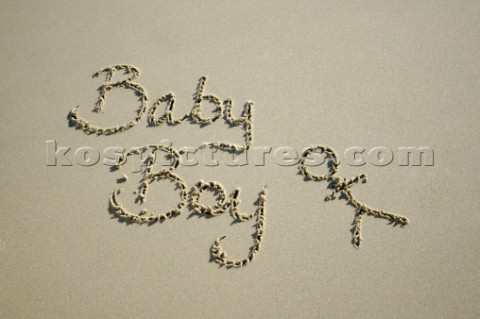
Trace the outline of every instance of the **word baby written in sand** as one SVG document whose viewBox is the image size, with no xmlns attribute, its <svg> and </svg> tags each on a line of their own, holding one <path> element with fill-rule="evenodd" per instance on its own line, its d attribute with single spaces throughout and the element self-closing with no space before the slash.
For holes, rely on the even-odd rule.
<svg viewBox="0 0 480 319">
<path fill-rule="evenodd" d="M 191 111 L 179 119 L 173 119 L 173 111 L 175 103 L 175 95 L 171 92 L 161 97 L 154 102 L 148 113 L 148 122 L 152 125 L 157 126 L 165 122 L 171 125 L 176 125 L 181 123 L 186 120 L 205 126 L 215 122 L 224 114 L 226 123 L 232 126 L 242 125 L 244 130 L 245 145 L 238 145 L 222 142 L 215 142 L 207 143 L 204 145 L 230 151 L 241 151 L 248 150 L 252 144 L 253 137 L 252 132 L 252 111 L 253 101 L 247 101 L 244 106 L 243 114 L 239 117 L 232 116 L 232 99 L 228 98 L 222 103 L 218 97 L 214 95 L 204 93 L 207 76 L 202 76 L 199 81 L 196 92 L 194 96 L 194 105 Z M 70 111 L 69 118 L 72 124 L 87 134 L 110 135 L 130 129 L 140 121 L 146 112 L 148 96 L 145 89 L 139 84 L 132 81 L 141 73 L 137 68 L 129 65 L 115 65 L 103 69 L 93 74 L 93 78 L 97 77 L 101 74 L 105 74 L 106 78 L 104 83 L 99 89 L 100 93 L 94 109 L 97 112 L 102 112 L 104 107 L 107 94 L 114 88 L 122 88 L 132 90 L 140 97 L 141 105 L 137 112 L 136 117 L 126 124 L 109 127 L 102 127 L 96 126 L 79 116 L 78 111 L 78 106 Z M 201 105 L 204 101 L 215 104 L 214 115 L 209 117 L 202 116 Z M 115 82 L 111 82 L 113 76 L 115 72 L 122 70 L 132 75 L 126 79 Z M 163 103 L 167 104 L 164 114 L 159 117 L 156 114 L 156 110 Z"/>
<path fill-rule="evenodd" d="M 237 260 L 227 258 L 227 254 L 219 244 L 226 236 L 217 237 L 209 251 L 216 262 L 227 267 L 241 267 L 247 265 L 257 255 L 260 248 L 265 228 L 265 205 L 267 198 L 266 186 L 259 192 L 255 214 L 239 214 L 240 188 L 235 189 L 227 199 L 226 191 L 222 185 L 215 181 L 206 182 L 201 180 L 194 185 L 189 194 L 187 194 L 187 186 L 181 177 L 175 171 L 180 162 L 180 154 L 173 147 L 157 144 L 126 150 L 118 159 L 114 168 L 118 169 L 126 163 L 128 156 L 141 155 L 148 152 L 142 179 L 137 192 L 136 202 L 143 205 L 149 184 L 161 180 L 169 180 L 177 185 L 181 199 L 174 209 L 161 213 L 150 213 L 144 209 L 135 214 L 124 208 L 118 197 L 123 188 L 114 189 L 110 197 L 110 204 L 113 210 L 118 216 L 140 224 L 159 222 L 178 216 L 188 200 L 195 213 L 204 216 L 216 216 L 229 210 L 235 221 L 244 222 L 256 218 L 256 232 L 253 245 L 245 258 Z M 246 152 L 252 145 L 252 101 L 245 103 L 242 115 L 238 118 L 232 115 L 232 99 L 228 98 L 222 103 L 216 95 L 205 94 L 206 76 L 200 79 L 194 98 L 194 106 L 189 113 L 178 119 L 172 118 L 176 95 L 169 93 L 156 100 L 148 112 L 148 122 L 153 125 L 159 125 L 166 122 L 171 125 L 177 125 L 188 119 L 195 124 L 208 125 L 213 123 L 224 114 L 225 122 L 233 126 L 243 125 L 245 141 L 245 145 L 237 145 L 225 142 L 205 142 L 204 147 L 210 147 L 229 152 Z M 335 176 L 339 165 L 337 156 L 333 149 L 326 146 L 317 145 L 306 149 L 300 161 L 300 171 L 307 180 L 321 181 L 326 180 L 333 191 L 324 200 L 334 200 L 339 195 L 356 208 L 352 243 L 358 248 L 361 242 L 361 223 L 364 215 L 371 215 L 391 220 L 393 223 L 408 224 L 408 219 L 402 216 L 374 209 L 360 202 L 352 195 L 350 187 L 361 181 L 366 183 L 366 175 L 362 174 L 350 180 Z M 106 73 L 105 83 L 99 89 L 100 93 L 95 108 L 98 113 L 103 110 L 108 92 L 115 88 L 122 88 L 132 90 L 140 97 L 141 105 L 135 118 L 126 124 L 103 128 L 92 124 L 78 115 L 78 106 L 70 111 L 69 118 L 70 122 L 86 134 L 109 135 L 128 130 L 141 120 L 146 111 L 147 94 L 144 88 L 133 81 L 140 73 L 138 69 L 129 65 L 115 65 L 103 69 L 93 74 L 93 78 Z M 325 175 L 315 175 L 309 172 L 305 160 L 313 153 L 324 154 L 329 161 L 329 172 Z M 169 167 L 153 173 L 152 169 L 158 151 L 164 152 L 166 156 L 172 160 Z M 201 192 L 209 190 L 218 196 L 215 205 L 201 205 L 200 200 Z M 202 114 L 201 105 L 205 101 L 215 104 L 214 116 L 206 117 Z M 125 80 L 112 82 L 113 73 L 122 70 L 131 76 Z M 156 114 L 156 110 L 162 103 L 166 104 L 165 112 L 159 118 Z M 128 177 L 124 175 L 122 182 L 127 181 Z"/>
</svg>

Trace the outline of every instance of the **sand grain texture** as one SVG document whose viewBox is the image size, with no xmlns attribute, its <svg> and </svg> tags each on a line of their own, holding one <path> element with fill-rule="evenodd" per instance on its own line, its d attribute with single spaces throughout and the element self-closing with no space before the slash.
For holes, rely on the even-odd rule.
<svg viewBox="0 0 480 319">
<path fill-rule="evenodd" d="M 479 186 L 480 54 L 480 2 L 476 1 L 176 1 L 4 1 L 0 3 L 1 62 L 0 121 L 1 144 L 0 283 L 0 318 L 476 318 L 480 317 Z M 105 149 L 112 146 L 131 148 L 162 144 L 167 138 L 178 152 L 185 145 L 241 151 L 258 146 L 291 146 L 301 153 L 313 144 L 334 149 L 341 165 L 334 184 L 304 180 L 297 166 L 278 166 L 272 153 L 265 155 L 266 166 L 177 166 L 171 174 L 157 175 L 160 166 L 153 164 L 143 205 L 135 203 L 144 176 L 128 165 L 115 172 L 102 163 Z M 188 201 L 192 189 L 200 180 L 219 182 L 231 207 L 211 218 L 195 213 Z M 392 149 L 395 157 L 389 166 L 348 166 L 343 152 L 354 145 L 369 150 L 380 145 Z M 169 212 L 183 200 L 176 177 L 183 182 L 188 196 L 180 214 L 161 223 L 131 223 L 113 213 L 109 201 L 113 189 L 125 209 L 143 219 Z M 398 148 L 427 146 L 434 149 L 434 166 L 400 166 Z M 409 219 L 408 226 L 390 224 L 388 218 L 371 218 L 342 199 L 349 189 L 361 202 Z M 101 150 L 99 164 L 84 167 L 81 146 Z M 69 126 L 68 112 L 78 106 L 78 116 L 89 121 L 93 128 L 78 122 L 79 129 Z M 215 193 L 205 189 L 198 202 L 207 208 L 215 206 Z M 54 139 L 59 153 L 55 166 L 48 166 Z M 116 65 L 125 66 L 112 73 L 110 68 L 92 79 L 94 72 Z M 200 102 L 201 111 L 176 124 Z M 309 170 L 314 175 L 328 174 L 326 166 Z"/>
</svg>

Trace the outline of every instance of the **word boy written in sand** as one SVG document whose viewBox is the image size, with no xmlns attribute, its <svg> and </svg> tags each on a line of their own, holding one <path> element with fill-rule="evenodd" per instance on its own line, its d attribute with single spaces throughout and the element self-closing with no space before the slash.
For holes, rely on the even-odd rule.
<svg viewBox="0 0 480 319">
<path fill-rule="evenodd" d="M 256 230 L 253 244 L 247 256 L 242 259 L 230 259 L 220 243 L 227 236 L 221 236 L 215 240 L 210 250 L 211 255 L 217 263 L 230 267 L 243 267 L 254 259 L 260 249 L 265 230 L 265 218 L 267 195 L 266 185 L 259 192 L 256 211 L 247 215 L 239 213 L 240 195 L 240 188 L 235 189 L 228 197 L 223 185 L 215 181 L 198 181 L 188 192 L 186 182 L 175 172 L 181 160 L 179 152 L 170 146 L 159 144 L 149 145 L 124 151 L 119 157 L 114 168 L 119 169 L 127 160 L 129 156 L 147 154 L 143 176 L 137 191 L 136 203 L 144 204 L 149 184 L 164 179 L 175 183 L 180 194 L 180 202 L 172 209 L 166 212 L 150 213 L 143 208 L 137 213 L 130 212 L 124 208 L 118 197 L 121 189 L 114 189 L 110 197 L 110 205 L 119 218 L 124 218 L 137 223 L 148 223 L 161 222 L 180 215 L 188 200 L 195 213 L 204 216 L 216 216 L 229 210 L 235 221 L 244 222 L 255 218 Z M 247 101 L 240 116 L 236 117 L 232 115 L 233 100 L 227 97 L 223 102 L 215 95 L 205 93 L 207 77 L 201 76 L 194 97 L 193 107 L 189 113 L 179 118 L 174 118 L 175 93 L 169 93 L 157 99 L 148 110 L 148 121 L 152 126 L 167 123 L 171 125 L 178 125 L 188 120 L 194 124 L 209 125 L 223 117 L 226 123 L 232 126 L 241 126 L 244 131 L 244 145 L 238 145 L 225 142 L 206 142 L 201 147 L 208 147 L 231 153 L 239 153 L 249 151 L 253 141 L 252 101 Z M 357 200 L 352 194 L 351 187 L 360 182 L 366 183 L 366 175 L 362 174 L 350 179 L 335 176 L 340 165 L 335 151 L 327 146 L 315 145 L 306 149 L 301 157 L 299 169 L 306 180 L 319 181 L 326 181 L 328 188 L 333 189 L 329 195 L 325 197 L 326 202 L 338 198 L 344 199 L 355 208 L 355 212 L 352 243 L 355 247 L 359 247 L 362 239 L 361 235 L 362 219 L 366 214 L 387 219 L 393 223 L 405 225 L 409 222 L 406 217 L 370 207 Z M 135 117 L 127 123 L 110 127 L 99 127 L 79 116 L 79 106 L 69 112 L 69 122 L 86 134 L 110 135 L 125 131 L 133 127 L 140 121 L 147 111 L 147 92 L 142 86 L 134 81 L 141 73 L 137 68 L 129 65 L 112 65 L 93 74 L 93 78 L 105 74 L 105 80 L 99 89 L 99 96 L 94 111 L 101 112 L 105 106 L 107 96 L 115 87 L 134 91 L 139 97 L 141 104 Z M 305 160 L 313 153 L 324 154 L 329 162 L 327 175 L 315 175 L 309 172 Z M 158 150 L 171 159 L 171 166 L 159 171 L 152 171 L 152 167 L 157 155 Z M 209 190 L 216 194 L 217 198 L 215 205 L 204 205 L 200 203 L 201 192 Z M 216 107 L 209 118 L 202 113 L 202 103 L 211 103 Z M 128 76 L 125 80 L 111 81 L 115 71 L 122 71 Z M 158 116 L 156 110 L 165 104 L 165 109 L 162 115 Z M 129 176 L 123 175 L 123 181 L 127 180 Z"/>
</svg>

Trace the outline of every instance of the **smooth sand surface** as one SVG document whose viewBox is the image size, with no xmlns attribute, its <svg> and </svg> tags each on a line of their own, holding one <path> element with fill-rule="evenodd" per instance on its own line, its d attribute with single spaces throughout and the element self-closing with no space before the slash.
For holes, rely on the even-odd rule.
<svg viewBox="0 0 480 319">
<path fill-rule="evenodd" d="M 4 1 L 0 3 L 1 64 L 0 115 L 1 146 L 0 283 L 0 318 L 478 318 L 480 314 L 480 202 L 479 198 L 480 42 L 480 1 L 122 1 Z M 102 126 L 129 122 L 139 104 L 127 89 L 109 92 L 103 115 L 92 112 L 103 78 L 91 79 L 93 72 L 114 64 L 132 64 L 142 71 L 137 81 L 148 91 L 148 108 L 158 97 L 173 91 L 177 97 L 176 116 L 189 112 L 199 77 L 207 75 L 206 91 L 225 99 L 232 96 L 235 113 L 249 99 L 254 101 L 254 146 L 289 146 L 300 150 L 315 143 L 335 148 L 340 158 L 339 176 L 350 178 L 367 172 L 369 183 L 352 186 L 355 196 L 372 206 L 409 217 L 410 225 L 393 227 L 387 220 L 364 217 L 360 250 L 351 244 L 354 209 L 343 200 L 323 201 L 329 191 L 325 182 L 304 181 L 296 166 L 278 166 L 270 153 L 265 166 L 179 167 L 177 171 L 190 189 L 199 179 L 219 181 L 229 194 L 237 187 L 241 188 L 241 212 L 254 212 L 254 202 L 263 185 L 268 185 L 265 234 L 260 253 L 246 268 L 227 269 L 210 260 L 210 248 L 217 236 L 228 235 L 222 244 L 231 258 L 244 258 L 251 247 L 254 221 L 234 224 L 228 213 L 210 219 L 191 216 L 192 210 L 185 208 L 179 217 L 149 226 L 121 222 L 109 212 L 108 197 L 124 172 L 130 176 L 121 195 L 126 207 L 139 210 L 132 193 L 141 177 L 126 171 L 112 172 L 103 163 L 86 168 L 75 163 L 73 151 L 85 145 L 101 150 L 110 146 L 134 147 L 169 139 L 175 147 L 196 146 L 206 141 L 242 142 L 242 131 L 219 122 L 203 128 L 193 124 L 148 126 L 146 116 L 131 130 L 109 136 L 88 136 L 68 126 L 67 114 L 76 105 L 83 116 Z M 346 166 L 343 152 L 351 146 L 388 147 L 394 151 L 394 162 L 382 168 L 368 163 L 360 167 Z M 398 166 L 398 148 L 408 146 L 434 148 L 434 166 Z M 178 201 L 178 194 L 169 183 L 156 183 L 149 191 L 146 207 L 151 210 L 172 208 Z M 47 140 L 56 140 L 59 146 L 70 146 L 71 166 L 47 166 Z"/>
</svg>

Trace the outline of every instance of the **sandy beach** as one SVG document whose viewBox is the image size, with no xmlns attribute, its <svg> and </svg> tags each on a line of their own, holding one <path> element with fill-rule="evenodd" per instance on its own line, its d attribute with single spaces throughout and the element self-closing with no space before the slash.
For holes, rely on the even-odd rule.
<svg viewBox="0 0 480 319">
<path fill-rule="evenodd" d="M 1 1 L 1 62 L 0 123 L 1 140 L 0 287 L 0 318 L 478 318 L 480 314 L 480 252 L 478 248 L 480 220 L 479 126 L 480 114 L 480 2 L 470 1 L 95 1 Z M 132 155 L 119 170 L 111 169 L 121 150 L 161 144 L 181 153 L 182 164 L 162 175 L 145 177 L 140 155 Z M 303 150 L 315 145 L 329 147 L 339 159 L 336 167 L 331 156 L 321 165 L 308 168 L 313 175 L 330 174 L 335 166 L 338 180 L 316 181 L 302 176 L 299 166 Z M 225 195 L 218 211 L 200 209 L 216 203 L 212 185 L 202 190 L 196 205 L 190 194 L 199 181 L 220 183 Z M 246 126 L 251 124 L 252 144 L 235 158 L 225 150 L 209 151 L 205 143 L 225 143 L 245 147 Z M 121 129 L 113 134 L 86 134 L 72 123 L 71 110 L 78 106 L 78 113 L 91 127 Z M 248 117 L 244 107 L 251 102 L 251 119 L 233 124 L 224 119 L 225 105 L 231 105 L 231 118 Z M 171 119 L 182 123 L 149 123 L 149 115 L 160 116 L 173 104 Z M 360 213 L 345 196 L 347 191 L 376 211 Z M 139 217 L 124 218 L 111 205 L 112 191 L 123 209 Z M 150 173 L 164 171 L 166 158 L 157 156 Z M 220 118 L 201 125 L 193 110 L 198 101 L 203 118 Z M 149 179 L 144 203 L 138 203 L 141 182 Z M 96 71 L 123 64 L 108 80 L 109 70 L 91 78 Z M 93 112 L 105 86 L 103 111 Z M 360 247 L 355 247 L 355 227 L 359 227 Z M 219 249 L 215 249 L 215 240 L 224 236 Z M 232 206 L 238 209 L 237 221 L 231 212 Z M 149 110 L 161 96 L 154 114 Z"/>
</svg>

